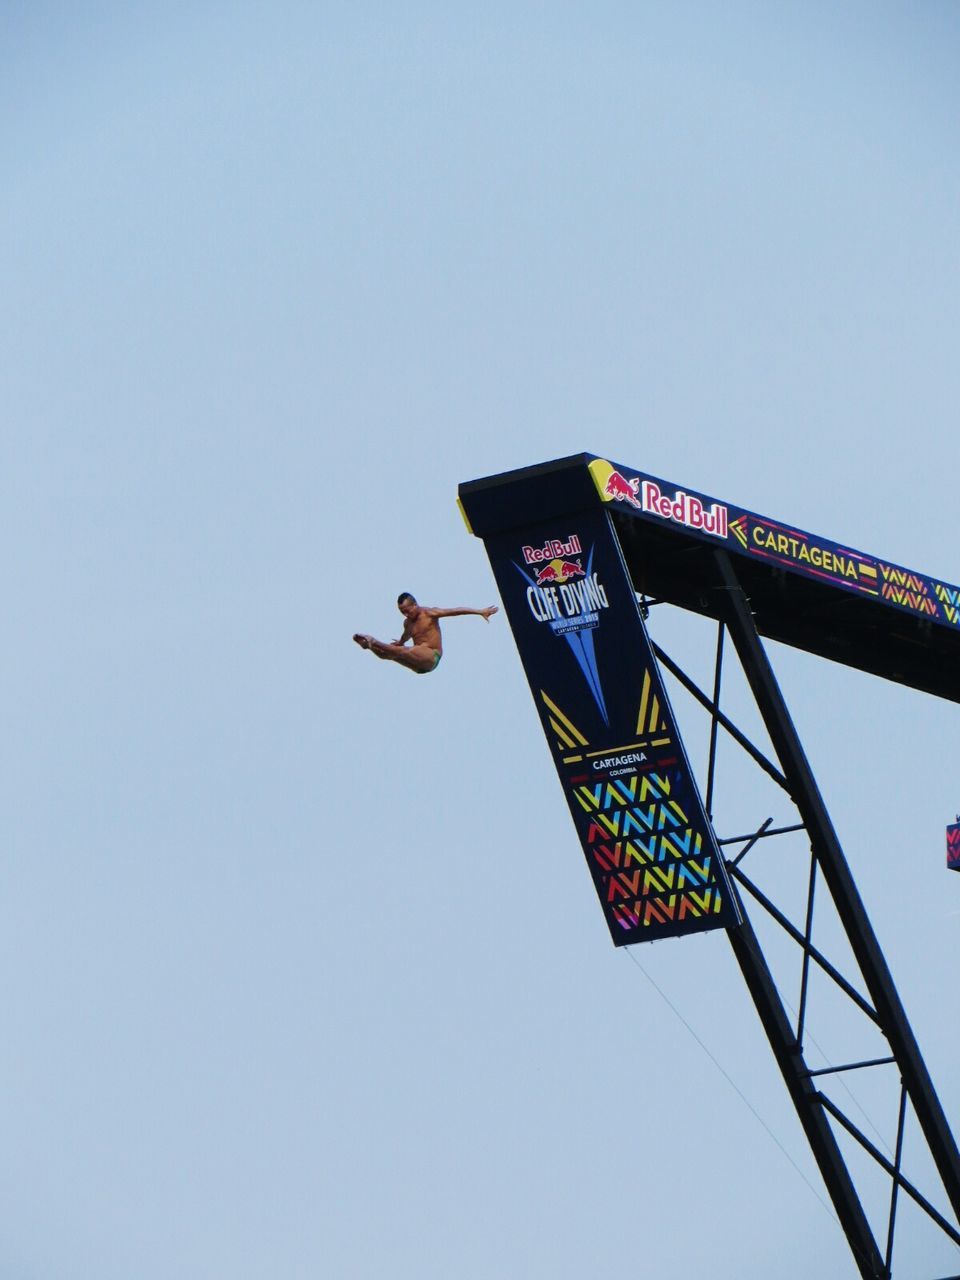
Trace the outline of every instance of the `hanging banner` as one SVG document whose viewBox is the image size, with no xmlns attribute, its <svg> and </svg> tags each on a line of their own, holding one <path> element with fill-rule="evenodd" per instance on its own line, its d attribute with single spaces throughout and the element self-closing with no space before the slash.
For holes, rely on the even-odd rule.
<svg viewBox="0 0 960 1280">
<path fill-rule="evenodd" d="M 946 829 L 947 851 L 947 865 L 948 869 L 960 871 L 960 820 L 954 824 L 948 825 Z"/>
<path fill-rule="evenodd" d="M 906 613 L 960 630 L 960 588 L 797 528 L 689 490 L 663 480 L 596 458 L 588 464 L 600 500 L 617 510 L 721 546 L 732 553 L 895 608 Z"/>
<path fill-rule="evenodd" d="M 613 941 L 622 945 L 739 924 L 739 908 L 683 749 L 615 532 L 605 511 L 597 508 L 487 537 L 485 544 L 544 730 Z"/>
</svg>

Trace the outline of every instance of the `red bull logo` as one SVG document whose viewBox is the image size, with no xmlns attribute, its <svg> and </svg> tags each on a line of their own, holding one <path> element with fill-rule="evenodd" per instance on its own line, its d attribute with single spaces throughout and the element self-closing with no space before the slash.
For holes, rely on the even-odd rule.
<svg viewBox="0 0 960 1280">
<path fill-rule="evenodd" d="M 728 511 L 726 505 L 714 502 L 708 510 L 700 499 L 679 489 L 672 497 L 664 495 L 658 485 L 652 481 L 643 481 L 642 503 L 638 502 L 637 506 L 660 517 L 723 539 L 728 536 Z"/>
<path fill-rule="evenodd" d="M 580 559 L 575 560 L 577 561 L 561 560 L 559 568 L 564 580 L 583 575 L 585 571 L 582 567 Z"/>
<path fill-rule="evenodd" d="M 606 482 L 604 489 L 605 496 L 615 501 L 626 502 L 637 508 L 641 509 L 642 505 L 638 497 L 640 486 L 640 477 L 626 478 L 619 471 L 613 470 Z"/>
<path fill-rule="evenodd" d="M 548 539 L 542 547 L 535 547 L 528 545 L 523 546 L 522 551 L 523 557 L 526 564 L 537 564 L 550 561 L 555 563 L 563 558 L 578 555 L 582 550 L 578 535 L 574 534 L 565 542 L 559 539 Z"/>
<path fill-rule="evenodd" d="M 584 576 L 585 572 L 579 559 L 575 560 L 556 558 L 536 572 L 536 585 L 555 584 L 561 584 L 579 576 Z"/>
</svg>

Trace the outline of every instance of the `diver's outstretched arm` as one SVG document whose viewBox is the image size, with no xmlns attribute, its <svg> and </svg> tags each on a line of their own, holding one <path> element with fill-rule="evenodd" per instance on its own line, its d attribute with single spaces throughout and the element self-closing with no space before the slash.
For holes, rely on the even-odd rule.
<svg viewBox="0 0 960 1280">
<path fill-rule="evenodd" d="M 469 607 L 439 608 L 431 608 L 426 611 L 435 618 L 440 618 L 469 615 L 482 616 L 487 622 L 494 613 L 498 612 L 498 606 L 492 605 L 481 609 Z"/>
</svg>

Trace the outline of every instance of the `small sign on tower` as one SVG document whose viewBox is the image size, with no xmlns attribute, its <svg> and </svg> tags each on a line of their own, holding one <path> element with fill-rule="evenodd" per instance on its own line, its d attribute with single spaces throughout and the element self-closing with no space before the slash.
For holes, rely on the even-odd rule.
<svg viewBox="0 0 960 1280">
<path fill-rule="evenodd" d="M 960 814 L 955 823 L 947 826 L 946 831 L 947 857 L 947 867 L 952 870 L 960 871 Z"/>
</svg>

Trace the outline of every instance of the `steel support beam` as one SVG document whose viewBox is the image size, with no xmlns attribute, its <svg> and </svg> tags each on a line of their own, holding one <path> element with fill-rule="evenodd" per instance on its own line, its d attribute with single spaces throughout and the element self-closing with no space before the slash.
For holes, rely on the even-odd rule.
<svg viewBox="0 0 960 1280">
<path fill-rule="evenodd" d="M 883 955 L 756 628 L 747 599 L 726 551 L 714 551 L 718 604 L 794 800 L 811 839 L 811 849 L 830 892 L 875 1009 L 880 1026 L 895 1057 L 904 1086 L 954 1212 L 960 1221 L 960 1155 Z M 739 959 L 747 949 L 736 940 L 736 930 L 730 932 Z M 761 1009 L 761 1018 L 770 1016 Z"/>
<path fill-rule="evenodd" d="M 872 1233 L 841 1152 L 828 1122 L 802 1052 L 751 924 L 744 913 L 744 923 L 728 932 L 735 956 L 759 1014 L 770 1044 L 822 1175 L 863 1280 L 886 1280 L 884 1261 Z"/>
</svg>

